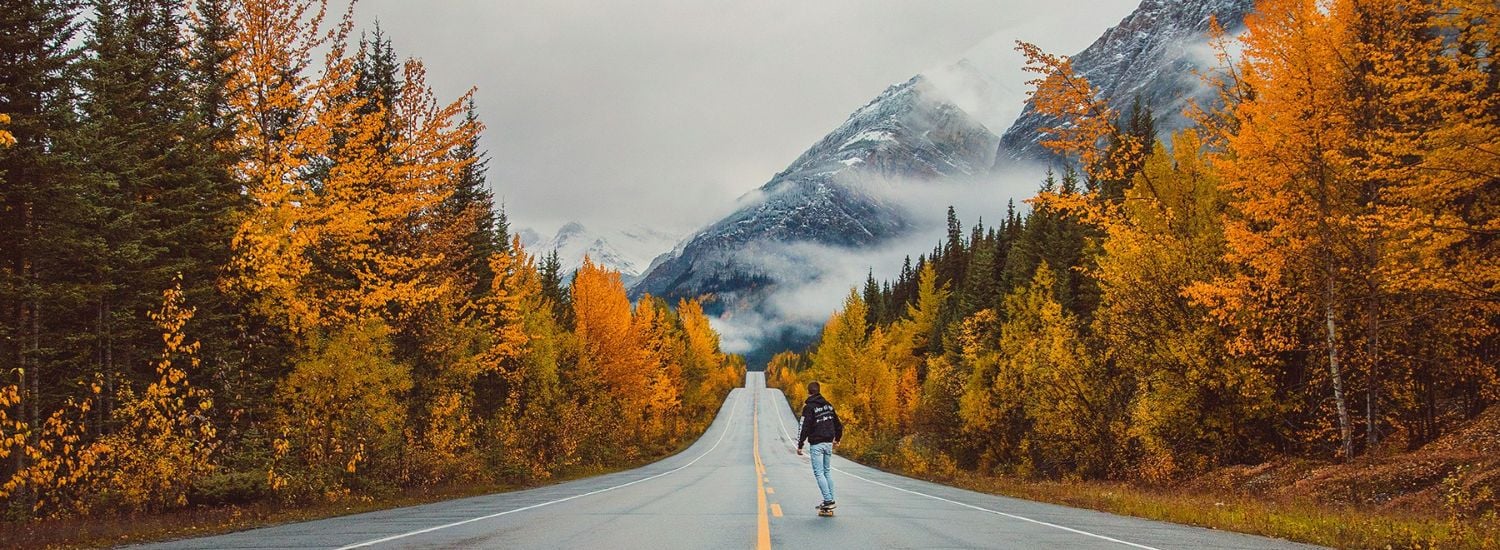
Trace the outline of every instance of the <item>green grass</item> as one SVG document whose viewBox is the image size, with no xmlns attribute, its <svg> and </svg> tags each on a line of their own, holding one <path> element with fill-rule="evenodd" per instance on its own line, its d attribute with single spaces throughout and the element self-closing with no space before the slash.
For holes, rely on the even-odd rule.
<svg viewBox="0 0 1500 550">
<path fill-rule="evenodd" d="M 1492 518 L 1459 522 L 1440 515 L 1407 514 L 1333 506 L 1311 502 L 1269 501 L 1246 495 L 1215 495 L 1107 482 L 1077 482 L 1029 481 L 962 473 L 951 477 L 931 480 L 983 492 L 1164 521 L 1279 538 L 1339 548 L 1391 548 L 1500 549 L 1500 527 Z"/>
</svg>

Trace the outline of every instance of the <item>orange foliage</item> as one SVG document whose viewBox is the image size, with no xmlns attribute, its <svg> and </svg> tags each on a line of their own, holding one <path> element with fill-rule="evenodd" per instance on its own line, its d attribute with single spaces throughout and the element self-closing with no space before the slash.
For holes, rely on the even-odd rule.
<svg viewBox="0 0 1500 550">
<path fill-rule="evenodd" d="M 243 0 L 233 14 L 240 27 L 232 42 L 230 102 L 239 115 L 234 149 L 247 152 L 235 169 L 247 183 L 252 206 L 235 235 L 235 275 L 229 283 L 253 299 L 261 312 L 295 332 L 353 322 L 372 314 L 399 322 L 451 290 L 454 278 L 441 272 L 443 250 L 429 247 L 422 229 L 450 191 L 459 170 L 473 159 L 459 159 L 453 152 L 473 137 L 479 127 L 457 122 L 467 96 L 444 106 L 435 102 L 420 62 L 407 62 L 401 89 L 389 112 L 355 96 L 354 59 L 346 52 L 351 16 L 325 30 L 326 0 Z M 312 64 L 314 51 L 328 50 L 315 77 L 296 75 Z"/>
<path fill-rule="evenodd" d="M 182 329 L 193 316 L 193 309 L 184 307 L 180 280 L 164 292 L 162 308 L 150 316 L 162 331 L 163 349 L 155 368 L 159 378 L 138 395 L 125 384 L 114 397 L 119 404 L 109 419 L 120 427 L 101 438 L 90 440 L 82 418 L 91 411 L 103 388 L 98 383 L 90 384 L 91 397 L 78 402 L 70 398 L 63 408 L 52 413 L 34 433 L 24 423 L 10 419 L 6 410 L 22 404 L 17 386 L 0 387 L 0 460 L 18 451 L 27 455 L 27 466 L 0 485 L 0 499 L 26 494 L 31 500 L 31 511 L 53 516 L 89 512 L 98 507 L 132 510 L 158 510 L 185 505 L 189 485 L 200 476 L 215 471 L 214 454 L 219 446 L 216 429 L 210 421 L 213 401 L 205 390 L 192 387 L 187 377 L 200 366 L 197 341 L 188 342 Z"/>
<path fill-rule="evenodd" d="M 648 371 L 642 368 L 644 354 L 631 330 L 631 307 L 619 275 L 585 258 L 584 263 L 575 276 L 571 289 L 576 325 L 580 346 L 579 368 L 585 378 L 599 384 L 593 388 L 602 396 L 609 396 L 615 399 L 630 412 L 638 411 L 648 396 Z"/>
<path fill-rule="evenodd" d="M 217 430 L 211 421 L 213 400 L 206 390 L 193 387 L 188 380 L 189 374 L 200 370 L 199 341 L 187 342 L 183 329 L 194 313 L 193 309 L 184 307 L 180 276 L 173 288 L 165 290 L 161 310 L 150 315 L 161 330 L 164 346 L 156 366 L 158 379 L 137 396 L 125 385 L 118 400 L 125 404 L 112 414 L 121 427 L 98 442 L 101 451 L 107 453 L 101 498 L 128 510 L 159 510 L 185 506 L 191 482 L 215 471 L 215 454 L 219 447 Z"/>
<path fill-rule="evenodd" d="M 0 147 L 6 147 L 13 146 L 16 142 L 13 134 L 6 130 L 0 129 Z M 9 115 L 0 113 L 0 125 L 9 124 L 11 121 Z"/>
<path fill-rule="evenodd" d="M 19 419 L 13 419 L 7 410 L 19 410 L 23 404 L 18 386 L 0 387 L 0 460 L 19 452 L 26 457 L 26 467 L 17 471 L 0 485 L 0 498 L 29 498 L 31 513 L 53 516 L 89 512 L 89 494 L 99 474 L 98 467 L 104 456 L 104 449 L 85 440 L 86 430 L 81 419 L 91 410 L 100 390 L 100 385 L 91 385 L 92 397 L 82 400 L 68 399 L 64 406 L 50 415 L 35 430 Z"/>
<path fill-rule="evenodd" d="M 1028 93 L 1037 112 L 1059 120 L 1057 125 L 1043 128 L 1042 132 L 1049 137 L 1042 144 L 1062 156 L 1079 161 L 1088 176 L 1096 181 L 1115 180 L 1127 177 L 1126 169 L 1130 164 L 1127 159 L 1138 157 L 1148 145 L 1120 130 L 1115 123 L 1119 116 L 1116 109 L 1100 98 L 1098 90 L 1084 77 L 1074 72 L 1071 58 L 1047 53 L 1035 45 L 1018 40 L 1016 49 L 1022 53 L 1027 63 L 1025 71 L 1040 75 L 1027 83 L 1035 88 Z M 1120 146 L 1112 148 L 1102 147 L 1107 139 L 1113 139 Z"/>
</svg>

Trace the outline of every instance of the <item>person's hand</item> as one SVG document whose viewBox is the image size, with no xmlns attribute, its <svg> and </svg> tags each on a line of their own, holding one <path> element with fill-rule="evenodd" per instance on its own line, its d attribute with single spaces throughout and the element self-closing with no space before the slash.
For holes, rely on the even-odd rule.
<svg viewBox="0 0 1500 550">
<path fill-rule="evenodd" d="M 837 439 L 832 441 L 832 445 L 835 449 L 839 444 L 839 439 L 838 441 Z"/>
<path fill-rule="evenodd" d="M 801 456 L 801 455 L 805 454 L 803 452 L 803 449 L 800 447 L 799 446 L 796 450 L 797 455 Z"/>
</svg>

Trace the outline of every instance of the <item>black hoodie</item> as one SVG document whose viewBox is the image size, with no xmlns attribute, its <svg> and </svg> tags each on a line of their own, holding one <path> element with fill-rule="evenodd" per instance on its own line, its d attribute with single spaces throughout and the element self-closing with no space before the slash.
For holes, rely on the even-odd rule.
<svg viewBox="0 0 1500 550">
<path fill-rule="evenodd" d="M 832 405 L 820 394 L 813 394 L 807 398 L 802 411 L 802 424 L 797 447 L 801 449 L 805 441 L 814 444 L 841 440 L 843 432 L 843 427 Z"/>
</svg>

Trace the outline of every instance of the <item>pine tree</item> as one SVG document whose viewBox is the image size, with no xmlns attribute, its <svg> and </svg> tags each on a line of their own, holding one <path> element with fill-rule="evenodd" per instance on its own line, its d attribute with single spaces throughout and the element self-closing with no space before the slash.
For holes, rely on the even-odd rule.
<svg viewBox="0 0 1500 550">
<path fill-rule="evenodd" d="M 883 313 L 880 306 L 882 302 L 879 285 L 876 281 L 873 275 L 873 269 L 867 273 L 867 279 L 863 288 L 863 299 L 868 306 L 866 323 L 872 330 L 881 323 Z"/>
<path fill-rule="evenodd" d="M 935 251 L 931 259 L 939 268 L 939 275 L 950 284 L 957 285 L 963 282 L 965 274 L 964 270 L 967 253 L 966 244 L 964 240 L 962 227 L 953 206 L 949 206 L 947 213 L 947 238 L 939 250 Z"/>
<path fill-rule="evenodd" d="M 89 295 L 90 260 L 97 257 L 100 245 L 95 235 L 80 225 L 96 213 L 92 200 L 97 195 L 79 175 L 80 156 L 74 145 L 78 130 L 73 90 L 77 2 L 66 0 L 13 0 L 0 3 L 0 44 L 0 75 L 0 110 L 11 119 L 6 127 L 14 143 L 0 150 L 0 250 L 6 251 L 0 271 L 0 354 L 12 368 L 6 376 L 16 376 L 19 401 L 25 409 L 17 418 L 35 430 L 42 426 L 41 412 L 63 402 L 61 381 L 79 375 L 92 360 L 86 346 L 73 345 L 77 334 L 87 334 L 92 324 L 82 297 Z M 28 457 L 18 452 L 0 473 L 19 471 L 27 466 Z"/>
<path fill-rule="evenodd" d="M 571 297 L 567 290 L 569 283 L 563 280 L 564 275 L 560 259 L 556 250 L 552 250 L 544 257 L 539 268 L 542 280 L 543 294 L 554 309 L 555 318 L 565 326 L 571 328 L 573 324 Z"/>
<path fill-rule="evenodd" d="M 471 299 L 488 288 L 494 275 L 487 259 L 509 245 L 508 228 L 502 211 L 497 216 L 493 196 L 486 180 L 487 158 L 479 148 L 480 124 L 472 96 L 465 103 L 464 125 L 476 129 L 471 137 L 456 149 L 453 155 L 463 163 L 452 195 L 443 203 L 444 217 L 461 221 L 464 232 L 464 254 L 456 261 L 475 283 L 469 294 Z"/>
<path fill-rule="evenodd" d="M 181 31 L 184 16 L 172 2 L 130 2 L 98 0 L 85 46 L 91 55 L 83 62 L 84 147 L 88 152 L 88 175 L 102 190 L 98 198 L 99 213 L 92 228 L 105 247 L 92 273 L 97 292 L 92 298 L 98 323 L 94 336 L 98 369 L 112 383 L 119 377 L 142 379 L 149 373 L 130 371 L 129 365 L 143 365 L 155 339 L 146 322 L 158 294 L 180 273 L 186 298 L 221 316 L 227 309 L 217 288 L 218 267 L 228 258 L 229 191 L 223 181 L 226 166 L 199 120 L 200 108 L 193 103 Z M 225 343 L 223 325 L 213 326 L 213 345 Z"/>
<path fill-rule="evenodd" d="M 990 236 L 980 236 L 980 226 L 976 226 L 975 236 L 971 240 L 972 252 L 967 270 L 967 276 L 960 288 L 958 308 L 958 318 L 966 318 L 996 304 L 999 298 L 999 274 L 997 254 L 998 240 Z"/>
</svg>

